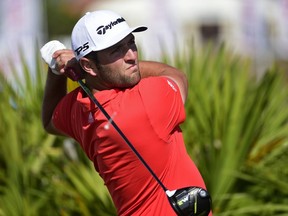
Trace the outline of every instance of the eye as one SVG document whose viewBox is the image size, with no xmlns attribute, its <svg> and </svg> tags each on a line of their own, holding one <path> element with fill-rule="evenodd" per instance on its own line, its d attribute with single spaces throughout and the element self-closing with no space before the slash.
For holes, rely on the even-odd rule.
<svg viewBox="0 0 288 216">
<path fill-rule="evenodd" d="M 117 53 L 122 51 L 122 47 L 123 46 L 119 45 L 115 47 L 114 47 L 111 52 L 111 54 Z"/>
<path fill-rule="evenodd" d="M 128 47 L 133 51 L 137 51 L 137 47 L 134 39 L 130 41 L 129 40 Z"/>
<path fill-rule="evenodd" d="M 130 39 L 128 43 L 130 45 L 135 45 L 135 38 L 134 37 Z"/>
</svg>

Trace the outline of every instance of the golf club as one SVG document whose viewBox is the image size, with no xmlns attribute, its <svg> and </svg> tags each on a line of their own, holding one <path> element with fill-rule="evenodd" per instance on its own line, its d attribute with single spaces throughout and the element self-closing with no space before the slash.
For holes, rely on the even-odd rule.
<svg viewBox="0 0 288 216">
<path fill-rule="evenodd" d="M 72 68 L 67 68 L 64 74 L 73 81 L 77 81 L 82 89 L 85 91 L 88 96 L 104 115 L 108 121 L 115 129 L 135 154 L 141 162 L 161 187 L 166 194 L 170 204 L 173 209 L 178 216 L 207 216 L 211 209 L 211 198 L 208 192 L 204 189 L 200 187 L 194 186 L 182 188 L 175 190 L 171 191 L 167 189 L 151 168 L 142 157 L 118 126 L 95 97 L 90 90 L 83 81 L 81 75 L 76 73 Z M 43 48 L 41 53 L 43 57 Z"/>
<path fill-rule="evenodd" d="M 110 116 L 94 96 L 89 89 L 81 79 L 77 81 L 81 87 L 92 101 L 99 109 L 105 116 L 110 123 L 116 130 L 132 150 L 138 158 L 162 188 L 166 194 L 171 205 L 175 212 L 180 216 L 204 216 L 208 215 L 211 209 L 211 200 L 210 196 L 206 190 L 202 188 L 193 186 L 179 189 L 171 191 L 167 189 L 151 168 L 146 162 L 121 130 Z M 67 74 L 72 73 L 70 72 L 66 72 Z"/>
</svg>

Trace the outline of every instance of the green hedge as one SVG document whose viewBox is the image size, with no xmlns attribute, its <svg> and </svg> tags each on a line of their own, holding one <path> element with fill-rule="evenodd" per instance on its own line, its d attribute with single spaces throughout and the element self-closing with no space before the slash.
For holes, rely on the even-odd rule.
<svg viewBox="0 0 288 216">
<path fill-rule="evenodd" d="M 267 70 L 263 77 L 255 79 L 253 68 L 249 62 L 228 52 L 224 47 L 217 51 L 208 49 L 204 52 L 196 52 L 192 49 L 185 53 L 184 57 L 177 55 L 171 60 L 163 58 L 186 72 L 189 80 L 189 92 L 186 108 L 187 120 L 182 126 L 188 151 L 202 173 L 208 188 L 213 198 L 213 205 L 214 215 L 222 216 L 234 215 L 288 215 L 288 185 L 287 180 L 288 174 L 287 139 L 288 131 L 287 87 L 285 75 L 276 67 Z M 15 72 L 9 80 L 0 72 L 0 216 L 67 215 L 115 215 L 115 209 L 101 179 L 94 170 L 93 166 L 84 155 L 77 144 L 71 140 L 49 135 L 42 129 L 41 120 L 41 105 L 45 79 L 46 67 L 42 62 L 39 53 L 35 50 L 35 58 L 37 63 L 35 67 L 36 74 L 31 74 L 24 59 L 22 70 L 22 79 Z"/>
</svg>

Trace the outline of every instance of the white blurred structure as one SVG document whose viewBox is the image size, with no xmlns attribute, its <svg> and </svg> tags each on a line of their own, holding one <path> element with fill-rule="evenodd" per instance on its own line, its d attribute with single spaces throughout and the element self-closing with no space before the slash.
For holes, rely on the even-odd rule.
<svg viewBox="0 0 288 216">
<path fill-rule="evenodd" d="M 20 62 L 19 49 L 21 48 L 23 51 L 25 56 L 24 57 L 28 63 L 30 65 L 34 64 L 36 44 L 36 41 L 41 39 L 43 35 L 42 28 L 43 23 L 42 22 L 43 13 L 42 6 L 42 2 L 38 0 L 1 0 L 0 5 L 0 66 L 6 74 L 10 74 L 10 68 L 8 65 L 8 59 L 13 60 L 13 64 L 18 71 L 21 72 L 20 69 L 21 64 Z M 34 66 L 30 68 L 35 68 Z"/>
<path fill-rule="evenodd" d="M 189 50 L 193 40 L 193 45 L 196 49 L 201 47 L 209 41 L 217 46 L 223 41 L 234 52 L 246 55 L 253 57 L 259 66 L 265 67 L 265 64 L 269 64 L 274 58 L 288 60 L 288 0 L 204 0 L 200 1 L 192 0 L 96 0 L 86 8 L 78 9 L 84 12 L 102 9 L 110 9 L 122 15 L 131 26 L 144 25 L 148 26 L 148 31 L 137 34 L 136 39 L 143 54 L 145 59 L 149 59 L 158 60 L 163 52 L 167 53 L 172 56 L 178 51 Z M 33 61 L 34 55 L 35 42 L 37 39 L 41 43 L 47 36 L 43 30 L 43 19 L 47 18 L 43 10 L 43 2 L 38 0 L 0 0 L 0 67 L 6 69 L 5 59 L 12 56 L 16 66 L 19 61 L 18 48 L 20 45 L 25 52 L 25 56 L 29 61 Z M 58 38 L 70 48 L 70 33 L 64 39 L 63 35 Z M 79 0 L 65 0 L 70 4 Z"/>
<path fill-rule="evenodd" d="M 278 10 L 275 15 L 275 23 L 277 23 L 277 33 L 275 36 L 275 49 L 277 56 L 281 59 L 286 59 L 287 61 L 288 53 L 288 0 L 278 0 L 277 2 L 278 6 Z"/>
<path fill-rule="evenodd" d="M 137 34 L 137 39 L 146 58 L 158 58 L 163 48 L 171 54 L 175 52 L 175 46 L 185 48 L 193 39 L 195 48 L 200 47 L 208 41 L 213 41 L 216 45 L 224 41 L 232 50 L 241 54 L 249 55 L 260 61 L 268 62 L 275 57 L 288 58 L 288 0 L 279 0 L 275 1 L 269 0 L 204 0 L 200 1 L 192 0 L 109 0 L 98 1 L 84 10 L 89 11 L 103 9 L 108 9 L 113 10 L 125 17 L 128 23 L 133 26 L 143 24 L 148 26 L 149 30 L 144 33 Z"/>
</svg>

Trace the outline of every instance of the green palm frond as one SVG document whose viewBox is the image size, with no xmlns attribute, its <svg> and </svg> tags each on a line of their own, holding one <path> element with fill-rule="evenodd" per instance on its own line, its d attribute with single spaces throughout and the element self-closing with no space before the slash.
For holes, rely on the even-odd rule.
<svg viewBox="0 0 288 216">
<path fill-rule="evenodd" d="M 288 135 L 287 121 L 288 117 L 287 106 L 288 89 L 287 89 L 283 73 L 276 68 L 267 71 L 261 79 L 257 79 L 253 75 L 253 71 L 249 61 L 230 54 L 223 47 L 216 52 L 209 50 L 207 52 L 197 53 L 192 52 L 187 64 L 189 68 L 188 74 L 190 87 L 186 107 L 187 116 L 186 121 L 182 127 L 184 132 L 187 148 L 191 156 L 197 164 L 203 176 L 214 201 L 215 214 L 226 212 L 227 204 L 227 200 L 221 198 L 237 192 L 239 182 L 243 183 L 239 177 L 243 172 L 249 163 L 254 160 L 264 160 L 271 152 L 276 151 L 287 142 Z M 278 174 L 274 173 L 276 180 Z"/>
</svg>

